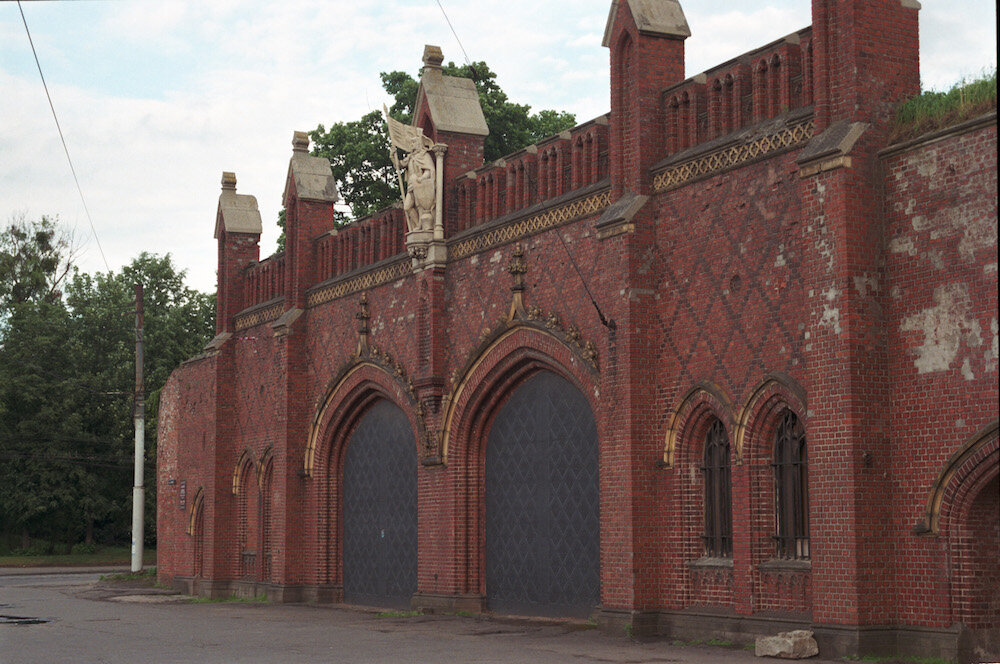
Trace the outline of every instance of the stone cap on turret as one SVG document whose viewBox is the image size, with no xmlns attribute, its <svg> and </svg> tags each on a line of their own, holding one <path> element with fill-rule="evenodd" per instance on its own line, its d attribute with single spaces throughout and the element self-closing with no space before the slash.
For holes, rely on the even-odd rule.
<svg viewBox="0 0 1000 664">
<path fill-rule="evenodd" d="M 440 47 L 426 44 L 423 58 L 424 66 L 417 95 L 417 104 L 413 116 L 416 120 L 425 105 L 436 130 L 457 133 L 487 136 L 489 132 L 474 82 L 470 79 L 443 75 L 441 67 L 443 56 Z"/>
<path fill-rule="evenodd" d="M 236 177 L 234 172 L 222 172 L 222 191 L 219 198 L 216 229 L 214 237 L 218 239 L 223 230 L 227 233 L 261 234 L 262 230 L 262 223 L 256 196 L 236 194 Z"/>
<path fill-rule="evenodd" d="M 307 132 L 295 131 L 292 139 L 293 153 L 290 161 L 283 200 L 287 201 L 289 185 L 294 177 L 296 195 L 299 200 L 304 200 L 334 203 L 340 199 L 329 160 L 322 157 L 317 157 L 309 155 L 309 137 Z"/>
<path fill-rule="evenodd" d="M 679 0 L 613 0 L 610 10 L 602 45 L 609 47 L 619 7 L 622 1 L 627 3 L 640 33 L 682 39 L 692 36 Z"/>
</svg>

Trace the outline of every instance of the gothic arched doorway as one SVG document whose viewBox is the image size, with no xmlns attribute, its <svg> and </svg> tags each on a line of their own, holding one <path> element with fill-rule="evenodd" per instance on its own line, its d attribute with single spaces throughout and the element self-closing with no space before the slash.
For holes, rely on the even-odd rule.
<svg viewBox="0 0 1000 664">
<path fill-rule="evenodd" d="M 595 419 L 585 396 L 567 380 L 549 371 L 535 374 L 519 386 L 500 409 L 490 428 L 485 453 L 485 579 L 487 606 L 497 612 L 539 615 L 588 616 L 600 599 L 600 578 L 598 445 Z"/>
<path fill-rule="evenodd" d="M 342 480 L 343 510 L 343 581 L 345 602 L 381 606 L 408 607 L 417 586 L 417 460 L 416 444 L 407 416 L 393 403 L 383 400 L 376 403 L 360 420 L 347 445 L 344 459 Z"/>
</svg>

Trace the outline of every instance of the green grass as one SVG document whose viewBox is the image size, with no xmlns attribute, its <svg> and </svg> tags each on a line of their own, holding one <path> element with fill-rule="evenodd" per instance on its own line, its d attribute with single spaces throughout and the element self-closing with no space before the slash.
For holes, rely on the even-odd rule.
<svg viewBox="0 0 1000 664">
<path fill-rule="evenodd" d="M 997 91 L 997 72 L 994 70 L 985 72 L 977 79 L 960 81 L 946 92 L 926 91 L 902 104 L 897 111 L 895 121 L 890 138 L 892 142 L 899 142 L 966 121 L 996 109 Z"/>
<path fill-rule="evenodd" d="M 100 581 L 134 581 L 155 579 L 156 575 L 156 570 L 155 566 L 149 566 L 138 572 L 130 572 L 105 575 L 101 575 Z"/>
<path fill-rule="evenodd" d="M 422 615 L 420 611 L 416 610 L 410 611 L 385 611 L 377 613 L 375 617 L 384 618 L 405 618 L 414 617 Z"/>
<path fill-rule="evenodd" d="M 230 596 L 217 598 L 201 597 L 192 597 L 188 602 L 197 604 L 208 603 L 212 604 L 219 603 L 267 603 L 267 595 L 259 595 L 252 597 L 239 597 L 231 594 Z"/>
<path fill-rule="evenodd" d="M 130 547 L 104 547 L 92 553 L 80 553 L 45 555 L 10 555 L 0 556 L 0 567 L 38 567 L 71 566 L 116 565 L 129 564 L 131 559 Z M 156 563 L 156 549 L 145 549 L 143 557 L 144 565 L 151 565 Z"/>
<path fill-rule="evenodd" d="M 868 655 L 859 657 L 855 656 L 843 658 L 844 661 L 857 662 L 867 662 L 875 664 L 952 664 L 951 660 L 938 657 L 920 657 L 898 656 L 880 656 Z"/>
<path fill-rule="evenodd" d="M 713 639 L 701 640 L 692 640 L 688 641 L 678 640 L 673 640 L 672 645 L 677 646 L 711 646 L 718 647 L 735 648 L 740 647 L 735 642 L 727 640 L 711 638 Z"/>
</svg>

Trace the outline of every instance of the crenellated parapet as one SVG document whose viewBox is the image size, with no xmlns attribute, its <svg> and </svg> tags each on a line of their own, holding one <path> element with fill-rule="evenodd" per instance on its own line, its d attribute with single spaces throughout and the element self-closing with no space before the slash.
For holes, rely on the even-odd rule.
<svg viewBox="0 0 1000 664">
<path fill-rule="evenodd" d="M 513 215 L 593 185 L 608 177 L 608 116 L 601 116 L 593 120 L 542 140 L 508 156 L 461 175 L 453 187 L 458 200 L 458 222 L 453 231 L 458 233 L 507 215 Z"/>
<path fill-rule="evenodd" d="M 319 237 L 315 243 L 318 267 L 318 280 L 323 281 L 341 276 L 399 255 L 406 251 L 404 239 L 406 231 L 406 223 L 402 208 L 395 206 L 359 220 L 343 228 L 331 231 Z"/>
<path fill-rule="evenodd" d="M 813 0 L 813 25 L 684 79 L 684 42 L 691 32 L 679 0 L 618 0 L 611 3 L 603 44 L 611 51 L 611 113 L 542 140 L 495 161 L 483 164 L 483 143 L 489 133 L 473 80 L 444 75 L 442 49 L 426 45 L 411 131 L 425 141 L 437 183 L 434 230 L 415 234 L 407 218 L 407 200 L 338 229 L 335 223 L 336 185 L 327 160 L 310 155 L 307 135 L 297 131 L 285 189 L 288 251 L 259 262 L 255 249 L 260 230 L 248 234 L 236 221 L 220 245 L 219 326 L 237 313 L 283 296 L 285 310 L 306 308 L 309 290 L 409 254 L 414 271 L 443 266 L 493 242 L 471 242 L 470 237 L 488 231 L 505 242 L 516 240 L 520 232 L 549 226 L 551 219 L 574 219 L 580 209 L 596 213 L 615 203 L 615 212 L 598 223 L 601 238 L 636 227 L 631 220 L 649 199 L 697 179 L 806 144 L 835 121 L 881 121 L 887 104 L 914 90 L 916 79 L 916 3 L 911 0 L 878 0 L 879 12 L 871 15 L 852 11 L 856 0 Z M 241 219 L 257 204 L 227 188 L 220 202 L 220 215 Z M 857 71 L 867 66 L 883 73 L 865 90 Z M 900 41 L 889 49 L 886 33 Z M 862 46 L 865 42 L 879 47 L 878 54 Z M 617 219 L 620 207 L 629 219 Z"/>
<path fill-rule="evenodd" d="M 284 251 L 269 257 L 260 262 L 249 265 L 246 269 L 244 277 L 243 300 L 243 310 L 262 303 L 284 296 L 285 292 L 286 261 Z"/>
<path fill-rule="evenodd" d="M 811 66 L 812 28 L 806 28 L 685 80 L 664 90 L 662 95 L 666 128 L 666 157 L 739 130 L 808 106 L 812 105 Z"/>
</svg>

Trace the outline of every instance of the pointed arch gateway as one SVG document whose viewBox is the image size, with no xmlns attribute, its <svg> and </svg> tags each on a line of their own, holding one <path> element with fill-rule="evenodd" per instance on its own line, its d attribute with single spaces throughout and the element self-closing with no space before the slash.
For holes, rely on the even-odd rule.
<svg viewBox="0 0 1000 664">
<path fill-rule="evenodd" d="M 417 445 L 406 416 L 398 406 L 383 399 L 374 403 L 361 418 L 350 438 L 344 456 L 342 475 L 342 492 L 343 584 L 345 601 L 351 603 L 408 608 L 412 596 L 417 589 Z"/>
<path fill-rule="evenodd" d="M 399 404 L 414 404 L 400 380 L 384 367 L 366 359 L 344 369 L 318 405 L 306 450 L 305 473 L 318 479 L 318 533 L 321 539 L 318 575 L 322 582 L 340 588 L 338 599 L 355 604 L 407 608 L 417 588 L 417 439 L 414 422 Z"/>
<path fill-rule="evenodd" d="M 600 573 L 598 452 L 596 424 L 587 400 L 572 383 L 551 371 L 539 370 L 518 386 L 500 409 L 489 430 L 485 456 L 485 573 L 487 606 L 494 611 L 519 614 L 588 616 L 600 600 Z"/>
<path fill-rule="evenodd" d="M 482 596 L 489 611 L 526 615 L 589 616 L 600 600 L 600 509 L 598 432 L 594 415 L 596 400 L 596 371 L 552 333 L 519 325 L 498 336 L 469 367 L 454 397 L 446 420 L 444 450 L 448 463 L 466 468 L 465 534 L 460 537 L 466 542 L 465 569 L 467 591 Z"/>
</svg>

